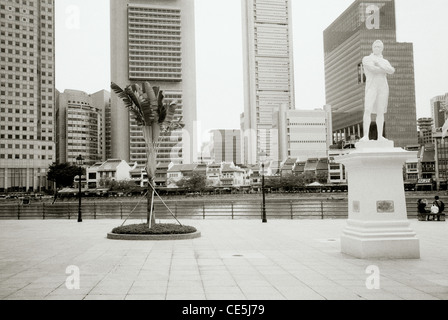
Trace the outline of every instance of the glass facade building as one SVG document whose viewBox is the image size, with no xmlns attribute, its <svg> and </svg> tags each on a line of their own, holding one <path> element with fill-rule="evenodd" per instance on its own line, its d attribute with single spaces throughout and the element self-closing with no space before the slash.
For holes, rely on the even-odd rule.
<svg viewBox="0 0 448 320">
<path fill-rule="evenodd" d="M 388 108 L 385 118 L 385 135 L 387 139 L 395 141 L 395 147 L 403 147 L 417 143 L 416 109 L 414 68 L 413 45 L 409 43 L 398 43 L 396 37 L 395 0 L 380 0 L 365 1 L 357 0 L 324 31 L 325 76 L 326 80 L 326 96 L 327 104 L 332 105 L 334 142 L 362 138 L 365 90 L 365 77 L 361 60 L 372 53 L 372 44 L 377 40 L 383 41 L 385 48 L 383 55 L 396 70 L 395 74 L 388 77 L 390 92 Z"/>
<path fill-rule="evenodd" d="M 51 188 L 52 184 L 46 180 L 46 173 L 49 167 L 55 160 L 54 122 L 55 102 L 55 59 L 54 55 L 55 39 L 54 1 L 20 0 L 22 1 L 0 0 L 0 192 L 7 191 L 38 191 Z"/>
</svg>

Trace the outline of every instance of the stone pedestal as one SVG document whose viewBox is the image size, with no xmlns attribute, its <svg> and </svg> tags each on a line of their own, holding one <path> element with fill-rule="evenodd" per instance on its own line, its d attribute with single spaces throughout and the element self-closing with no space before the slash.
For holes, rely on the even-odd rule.
<svg viewBox="0 0 448 320">
<path fill-rule="evenodd" d="M 411 229 L 407 216 L 406 204 L 403 180 L 403 166 L 407 160 L 416 158 L 417 153 L 406 151 L 400 148 L 394 148 L 394 142 L 387 141 L 371 141 L 356 143 L 356 150 L 345 156 L 337 157 L 336 161 L 345 165 L 348 182 L 348 196 L 349 218 L 341 239 L 341 252 L 363 259 L 376 258 L 399 258 L 416 259 L 420 258 L 419 240 Z"/>
</svg>

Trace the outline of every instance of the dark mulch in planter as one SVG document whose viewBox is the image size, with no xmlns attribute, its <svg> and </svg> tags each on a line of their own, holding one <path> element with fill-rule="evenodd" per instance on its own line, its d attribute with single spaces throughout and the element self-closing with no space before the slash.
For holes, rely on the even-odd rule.
<svg viewBox="0 0 448 320">
<path fill-rule="evenodd" d="M 150 230 L 147 224 L 136 224 L 134 225 L 130 225 L 118 227 L 113 229 L 111 233 L 118 234 L 124 234 L 147 235 L 158 235 L 181 234 L 187 234 L 194 233 L 198 230 L 196 228 L 189 226 L 182 226 L 174 224 L 157 224 L 153 226 Z"/>
</svg>

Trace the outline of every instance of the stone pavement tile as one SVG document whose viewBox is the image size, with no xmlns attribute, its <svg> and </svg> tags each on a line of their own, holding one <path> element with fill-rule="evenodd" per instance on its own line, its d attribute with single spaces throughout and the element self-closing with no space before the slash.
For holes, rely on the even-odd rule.
<svg viewBox="0 0 448 320">
<path fill-rule="evenodd" d="M 260 273 L 266 275 L 276 275 L 283 274 L 285 273 L 285 269 L 278 265 L 267 266 L 263 265 L 264 266 L 256 266 L 255 269 Z"/>
<path fill-rule="evenodd" d="M 145 280 L 149 281 L 158 280 L 166 280 L 168 279 L 170 274 L 169 267 L 165 268 L 167 269 L 160 270 L 162 269 L 154 270 L 146 270 L 142 269 L 135 278 L 137 280 Z"/>
<path fill-rule="evenodd" d="M 167 287 L 168 285 L 168 279 L 149 280 L 144 280 L 138 279 L 133 282 L 132 286 L 138 286 L 157 287 Z"/>
<path fill-rule="evenodd" d="M 279 276 L 272 275 L 268 275 L 270 276 L 266 276 L 266 281 L 267 281 L 272 285 L 276 287 L 295 287 L 306 286 L 303 282 L 296 278 L 292 276 L 288 275 L 277 275 Z"/>
<path fill-rule="evenodd" d="M 48 289 L 33 289 L 27 290 L 25 289 L 19 290 L 9 295 L 4 298 L 6 300 L 41 300 L 45 298 L 45 296 L 49 294 L 53 290 L 46 288 Z"/>
<path fill-rule="evenodd" d="M 221 256 L 219 251 L 214 249 L 212 249 L 207 246 L 207 248 L 205 249 L 196 249 L 195 252 L 195 258 L 198 259 L 219 259 L 220 257 Z"/>
<path fill-rule="evenodd" d="M 252 265 L 258 268 L 259 267 L 275 267 L 276 265 L 276 263 L 269 259 L 265 258 L 264 259 L 262 258 L 258 259 L 257 258 L 253 259 L 248 259 L 251 265 Z"/>
<path fill-rule="evenodd" d="M 115 268 L 111 269 L 107 276 L 110 276 L 115 275 L 119 277 L 120 276 L 135 276 L 139 273 L 141 268 L 140 268 L 136 266 L 122 266 L 118 265 L 120 266 L 115 266 Z"/>
<path fill-rule="evenodd" d="M 259 279 L 255 279 L 239 280 L 237 282 L 238 286 L 239 286 L 242 288 L 254 288 L 255 291 L 257 287 L 269 287 L 273 285 L 268 281 L 263 278 L 260 277 Z"/>
<path fill-rule="evenodd" d="M 165 284 L 161 284 L 155 283 L 157 284 L 139 285 L 135 285 L 135 284 L 131 287 L 127 293 L 129 295 L 150 295 L 154 294 L 158 295 L 162 294 L 165 295 L 167 290 L 167 285 Z"/>
<path fill-rule="evenodd" d="M 326 288 L 312 288 L 317 291 L 317 293 L 323 297 L 327 300 L 366 300 L 365 298 L 358 294 L 349 290 L 347 290 L 343 288 L 338 288 L 334 290 L 329 290 Z"/>
<path fill-rule="evenodd" d="M 229 287 L 236 286 L 236 281 L 230 276 L 226 276 L 228 277 L 201 277 L 201 281 L 202 281 L 204 287 Z"/>
<path fill-rule="evenodd" d="M 423 293 L 398 293 L 397 295 L 401 298 L 405 300 L 440 300 L 440 298 L 438 298 L 435 296 L 429 294 Z"/>
<path fill-rule="evenodd" d="M 257 269 L 251 266 L 239 266 L 241 267 L 235 266 L 227 266 L 227 270 L 231 273 L 236 276 L 243 276 L 241 277 L 257 275 L 261 274 L 257 271 Z"/>
<path fill-rule="evenodd" d="M 241 288 L 239 286 L 233 285 L 235 286 L 224 286 L 226 287 L 218 286 L 204 286 L 204 290 L 206 294 L 241 294 L 242 292 Z"/>
<path fill-rule="evenodd" d="M 206 299 L 209 300 L 228 301 L 234 301 L 243 300 L 247 300 L 246 296 L 241 292 L 235 293 L 216 293 L 212 292 L 210 293 L 206 292 Z"/>
<path fill-rule="evenodd" d="M 202 279 L 210 279 L 223 278 L 227 278 L 232 275 L 233 275 L 233 273 L 225 268 L 217 268 L 219 269 L 211 270 L 202 270 L 202 268 L 199 272 L 201 276 Z"/>
<path fill-rule="evenodd" d="M 0 287 L 0 299 L 4 299 L 9 296 L 17 292 L 21 288 L 5 287 Z"/>
<path fill-rule="evenodd" d="M 165 293 L 161 293 L 159 294 L 128 294 L 125 298 L 125 300 L 130 300 L 134 301 L 141 300 L 147 301 L 160 300 L 165 300 Z"/>
<path fill-rule="evenodd" d="M 202 300 L 206 300 L 206 295 L 203 293 L 186 293 L 168 292 L 166 298 L 166 300 L 176 300 L 185 301 L 194 300 L 198 301 Z"/>
<path fill-rule="evenodd" d="M 257 291 L 247 291 L 246 289 L 242 289 L 244 295 L 246 296 L 247 300 L 284 300 L 287 298 L 277 290 L 275 288 L 269 287 L 264 288 L 259 286 Z"/>
<path fill-rule="evenodd" d="M 181 260 L 173 259 L 171 264 L 170 269 L 172 271 L 195 271 L 199 270 L 199 268 L 195 259 L 188 259 Z"/>
<path fill-rule="evenodd" d="M 336 284 L 337 285 L 339 286 L 348 288 L 353 287 L 365 286 L 366 279 L 355 279 L 351 278 L 353 279 L 332 279 Z"/>
<path fill-rule="evenodd" d="M 88 294 L 93 288 L 94 287 L 83 286 L 81 285 L 79 289 L 76 289 L 70 290 L 65 286 L 61 286 L 54 290 L 49 293 L 49 295 L 69 295 L 67 296 L 76 295 L 82 295 L 84 296 Z"/>
<path fill-rule="evenodd" d="M 280 286 L 275 288 L 284 296 L 286 300 L 324 300 L 324 297 L 314 290 L 308 287 L 304 286 L 290 286 L 282 287 L 284 286 Z"/>
<path fill-rule="evenodd" d="M 183 281 L 187 280 L 191 281 L 196 280 L 201 280 L 201 276 L 199 272 L 198 271 L 190 272 L 183 272 L 179 271 L 177 272 L 171 272 L 169 276 L 169 280 L 172 281 Z"/>
<path fill-rule="evenodd" d="M 301 276 L 300 281 L 307 285 L 311 287 L 329 287 L 327 288 L 335 287 L 339 287 L 341 286 L 337 283 L 329 279 L 321 277 L 316 277 L 302 278 Z"/>
<path fill-rule="evenodd" d="M 43 285 L 47 283 L 56 283 L 65 284 L 67 277 L 71 275 L 71 273 L 65 273 L 64 271 L 63 275 L 58 275 L 52 274 L 46 275 L 48 276 L 41 277 L 33 281 L 32 284 L 38 284 Z"/>
<path fill-rule="evenodd" d="M 361 297 L 367 300 L 404 300 L 399 296 L 391 293 L 383 292 L 378 292 L 370 291 L 372 292 L 368 292 L 358 293 Z"/>
<path fill-rule="evenodd" d="M 180 260 L 191 261 L 196 259 L 196 256 L 191 247 L 188 247 L 180 249 L 175 249 L 173 253 L 172 254 L 172 259 L 175 260 Z"/>
<path fill-rule="evenodd" d="M 94 287 L 92 289 L 89 294 L 100 294 L 98 295 L 105 294 L 125 294 L 128 292 L 132 285 L 132 281 L 127 280 L 125 281 L 113 281 L 103 280 Z"/>
<path fill-rule="evenodd" d="M 268 284 L 267 284 L 263 286 L 256 286 L 246 285 L 242 286 L 238 284 L 238 286 L 241 290 L 242 292 L 246 294 L 249 293 L 278 293 L 278 291 L 275 287 Z"/>
<path fill-rule="evenodd" d="M 204 288 L 201 286 L 184 287 L 180 286 L 171 286 L 166 289 L 167 296 L 172 295 L 205 295 Z"/>
<path fill-rule="evenodd" d="M 332 280 L 330 281 L 339 282 L 351 281 L 356 282 L 365 282 L 366 280 L 368 275 L 364 273 L 360 276 L 356 276 L 356 274 L 351 274 L 347 272 L 342 272 L 338 273 L 329 273 L 324 275 L 326 278 Z"/>
<path fill-rule="evenodd" d="M 43 300 L 84 300 L 85 295 L 62 295 L 50 294 L 46 296 L 45 297 Z"/>
<path fill-rule="evenodd" d="M 90 294 L 86 296 L 85 296 L 83 300 L 125 300 L 126 296 L 126 294 Z"/>
<path fill-rule="evenodd" d="M 156 258 L 150 259 L 148 258 L 144 263 L 141 268 L 142 269 L 146 270 L 147 269 L 151 270 L 152 269 L 165 269 L 170 267 L 171 265 L 171 259 L 154 259 Z"/>
<path fill-rule="evenodd" d="M 13 276 L 15 277 L 11 277 L 1 282 L 0 283 L 1 286 L 4 287 L 11 287 L 9 286 L 16 287 L 23 287 L 28 285 L 37 279 L 35 278 L 28 278 L 30 277 L 24 278 L 19 277 Z"/>
<path fill-rule="evenodd" d="M 216 258 L 209 258 L 203 259 L 205 258 L 200 258 L 196 260 L 199 267 L 206 266 L 224 266 L 222 259 Z"/>
<path fill-rule="evenodd" d="M 66 285 L 64 281 L 64 283 L 54 282 L 50 282 L 44 283 L 46 282 L 42 283 L 32 283 L 23 288 L 22 290 L 46 290 L 53 291 L 61 287 L 64 287 L 65 289 Z"/>
<path fill-rule="evenodd" d="M 448 293 L 432 293 L 430 294 L 437 298 L 441 300 L 448 300 Z"/>
<path fill-rule="evenodd" d="M 425 293 L 420 290 L 416 289 L 412 287 L 404 286 L 386 287 L 381 286 L 381 289 L 387 292 L 389 292 L 396 295 L 403 294 L 418 294 Z"/>
<path fill-rule="evenodd" d="M 432 294 L 442 294 L 448 295 L 448 286 L 444 286 L 433 285 L 429 286 L 419 286 L 418 289 L 423 292 L 425 293 Z"/>
<path fill-rule="evenodd" d="M 171 279 L 171 277 L 168 283 L 168 287 L 176 287 L 174 286 L 181 287 L 201 287 L 202 289 L 203 284 L 200 278 L 196 280 L 184 279 L 181 278 L 177 279 Z"/>
<path fill-rule="evenodd" d="M 124 287 L 104 286 L 96 286 L 96 287 L 89 291 L 89 295 L 124 295 L 128 293 L 130 289 L 130 287 Z"/>
</svg>

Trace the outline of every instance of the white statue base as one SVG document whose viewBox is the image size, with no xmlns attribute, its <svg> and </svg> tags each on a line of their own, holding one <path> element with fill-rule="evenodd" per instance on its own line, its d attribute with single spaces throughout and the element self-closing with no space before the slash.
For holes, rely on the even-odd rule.
<svg viewBox="0 0 448 320">
<path fill-rule="evenodd" d="M 403 180 L 403 166 L 407 160 L 416 158 L 417 153 L 406 151 L 400 148 L 394 148 L 393 140 L 360 142 L 356 144 L 356 150 L 345 156 L 337 157 L 336 161 L 345 165 L 348 182 L 348 195 L 349 217 L 347 225 L 341 237 L 341 252 L 362 259 L 378 258 L 405 259 L 420 259 L 420 251 L 419 240 L 411 229 L 407 216 L 406 204 Z"/>
</svg>

